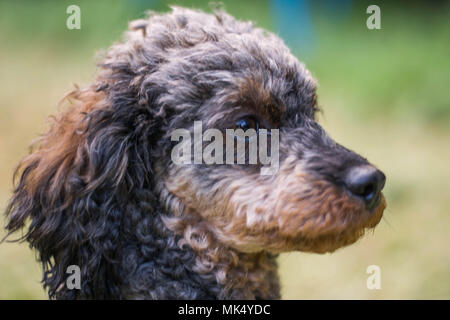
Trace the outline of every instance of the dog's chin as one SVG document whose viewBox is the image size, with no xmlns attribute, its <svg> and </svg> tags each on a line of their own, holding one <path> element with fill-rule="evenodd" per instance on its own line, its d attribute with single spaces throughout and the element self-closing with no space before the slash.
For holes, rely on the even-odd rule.
<svg viewBox="0 0 450 320">
<path fill-rule="evenodd" d="M 292 243 L 295 251 L 318 253 L 328 253 L 333 252 L 338 249 L 353 244 L 365 234 L 365 232 L 375 228 L 381 220 L 384 211 L 386 207 L 386 202 L 384 196 L 381 195 L 379 203 L 372 211 L 366 210 L 359 213 L 365 217 L 363 220 L 353 224 L 350 222 L 345 230 L 337 232 L 332 230 L 328 232 L 311 237 L 304 237 L 300 236 L 297 240 Z"/>
<path fill-rule="evenodd" d="M 367 231 L 375 228 L 381 220 L 384 211 L 386 207 L 386 203 L 382 194 L 379 203 L 372 211 L 366 210 L 354 213 L 354 219 L 348 219 L 344 225 L 340 224 L 334 227 L 328 227 L 326 231 L 314 233 L 313 234 L 301 231 L 296 235 L 282 237 L 285 238 L 277 244 L 274 242 L 264 249 L 271 252 L 278 253 L 293 251 L 297 251 L 315 253 L 330 253 L 340 248 L 353 244 L 364 235 Z"/>
</svg>

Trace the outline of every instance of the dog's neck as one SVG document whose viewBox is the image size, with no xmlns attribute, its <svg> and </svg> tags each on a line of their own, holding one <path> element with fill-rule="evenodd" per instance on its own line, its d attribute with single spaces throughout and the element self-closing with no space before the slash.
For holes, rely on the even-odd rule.
<svg viewBox="0 0 450 320">
<path fill-rule="evenodd" d="M 153 221 L 154 230 L 151 239 L 134 245 L 125 246 L 122 263 L 122 267 L 127 279 L 122 286 L 124 298 L 143 299 L 280 299 L 280 293 L 276 259 L 276 255 L 265 252 L 251 253 L 243 253 L 222 245 L 216 241 L 198 225 L 191 225 L 184 219 L 171 218 L 162 219 L 171 215 L 158 214 Z M 170 230 L 167 226 L 169 220 L 171 225 Z"/>
</svg>

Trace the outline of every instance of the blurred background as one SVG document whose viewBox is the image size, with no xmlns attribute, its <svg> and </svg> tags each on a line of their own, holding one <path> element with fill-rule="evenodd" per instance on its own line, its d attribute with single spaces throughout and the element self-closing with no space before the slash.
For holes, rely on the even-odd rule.
<svg viewBox="0 0 450 320">
<path fill-rule="evenodd" d="M 224 1 L 224 8 L 238 19 L 249 20 L 280 35 L 319 81 L 319 103 L 324 112 L 319 121 L 337 141 L 365 156 L 387 174 L 387 184 L 385 190 L 388 206 L 384 218 L 376 229 L 354 245 L 326 255 L 290 253 L 279 256 L 283 299 L 450 299 L 450 5 L 445 2 L 330 1 L 258 0 L 254 1 Z M 168 11 L 170 3 L 209 11 L 209 1 L 165 1 L 159 0 L 101 1 L 0 1 L 0 209 L 3 213 L 12 190 L 12 173 L 20 158 L 27 153 L 29 142 L 45 130 L 45 117 L 56 112 L 58 100 L 76 84 L 88 85 L 95 76 L 95 54 L 119 39 L 129 20 L 143 17 L 146 10 Z M 40 284 L 41 270 L 27 244 L 5 243 L 0 245 L 0 299 L 41 299 L 47 297 Z M 75 3 L 81 7 L 81 30 L 66 29 L 66 7 Z M 375 3 L 381 8 L 381 30 L 368 30 L 366 7 Z M 366 269 L 370 264 L 381 267 L 381 290 L 368 290 Z M 1 229 L 0 238 L 6 233 Z"/>
</svg>

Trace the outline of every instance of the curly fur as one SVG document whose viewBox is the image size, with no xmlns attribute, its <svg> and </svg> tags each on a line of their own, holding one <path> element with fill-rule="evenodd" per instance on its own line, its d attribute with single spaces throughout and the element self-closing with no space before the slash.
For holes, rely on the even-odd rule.
<svg viewBox="0 0 450 320">
<path fill-rule="evenodd" d="M 366 160 L 332 141 L 314 120 L 316 108 L 315 82 L 304 66 L 297 61 L 279 38 L 247 23 L 238 21 L 221 11 L 210 14 L 174 7 L 172 12 L 161 15 L 150 13 L 148 19 L 132 22 L 124 41 L 113 45 L 99 63 L 100 71 L 95 83 L 88 88 L 75 90 L 66 96 L 67 110 L 55 117 L 49 132 L 36 141 L 30 155 L 24 158 L 16 172 L 18 181 L 6 213 L 9 220 L 6 227 L 11 234 L 29 224 L 23 238 L 37 251 L 44 270 L 43 282 L 51 298 L 66 299 L 229 299 L 280 298 L 275 255 L 279 252 L 293 250 L 327 252 L 356 241 L 364 232 L 378 224 L 385 206 L 384 198 L 373 212 L 341 190 L 336 172 L 342 172 L 350 164 L 368 164 Z M 281 173 L 269 178 L 258 175 L 253 168 L 242 166 L 177 166 L 170 162 L 170 132 L 175 128 L 192 128 L 193 120 L 203 120 L 207 127 L 226 127 L 242 110 L 256 112 L 281 131 Z M 65 285 L 68 265 L 81 266 L 82 290 L 69 290 Z"/>
</svg>

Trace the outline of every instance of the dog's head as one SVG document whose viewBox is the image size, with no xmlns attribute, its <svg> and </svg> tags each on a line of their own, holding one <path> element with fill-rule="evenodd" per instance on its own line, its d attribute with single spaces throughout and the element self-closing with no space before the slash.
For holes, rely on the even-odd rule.
<svg viewBox="0 0 450 320">
<path fill-rule="evenodd" d="M 196 12 L 177 10 L 170 15 L 170 22 L 158 23 L 158 18 L 144 22 L 139 26 L 146 32 L 136 34 L 137 42 L 147 54 L 156 48 L 166 53 L 154 72 L 145 75 L 143 89 L 158 93 L 154 103 L 167 120 L 162 129 L 166 143 L 164 156 L 155 161 L 155 170 L 159 177 L 161 194 L 176 219 L 165 219 L 169 226 L 181 233 L 189 225 L 197 231 L 184 236 L 196 238 L 207 228 L 220 241 L 244 251 L 272 250 L 277 251 L 297 250 L 319 252 L 331 251 L 354 242 L 363 234 L 365 229 L 374 227 L 381 218 L 385 205 L 381 191 L 385 181 L 385 176 L 365 159 L 333 141 L 316 121 L 316 83 L 307 69 L 291 53 L 279 38 L 247 23 L 240 22 L 225 14 L 208 15 Z M 252 129 L 257 133 L 276 129 L 278 141 L 266 133 L 267 143 L 280 162 L 269 175 L 261 175 L 261 170 L 266 167 L 259 162 L 249 165 L 250 137 L 246 137 L 245 164 L 239 164 L 235 155 L 235 164 L 227 163 L 226 151 L 237 151 L 238 137 L 234 148 L 228 149 L 226 129 Z M 187 162 L 174 163 L 173 152 L 179 145 L 170 142 L 174 132 L 180 128 L 187 129 L 188 135 L 182 138 L 188 147 L 182 151 L 188 153 Z M 211 151 L 207 145 L 218 140 L 223 147 L 218 157 L 218 149 L 212 152 L 217 162 L 205 160 Z M 196 121 L 202 125 L 200 131 L 204 133 L 201 148 L 197 151 L 195 125 Z M 261 145 L 257 143 L 253 150 L 259 155 Z"/>
<path fill-rule="evenodd" d="M 333 141 L 316 121 L 316 84 L 310 73 L 290 52 L 279 38 L 247 23 L 241 22 L 222 12 L 210 14 L 175 7 L 172 12 L 164 15 L 150 14 L 149 19 L 132 22 L 124 42 L 112 45 L 101 62 L 98 79 L 90 88 L 74 90 L 66 99 L 72 106 L 56 118 L 50 131 L 37 142 L 34 151 L 24 159 L 17 173 L 20 179 L 7 211 L 11 232 L 23 227 L 28 217 L 32 220 L 24 237 L 38 250 L 46 272 L 44 279 L 54 296 L 65 277 L 65 267 L 79 263 L 91 286 L 83 292 L 121 291 L 118 287 L 109 285 L 105 280 L 120 276 L 113 266 L 126 242 L 151 243 L 155 237 L 164 237 L 161 223 L 151 223 L 157 215 L 172 232 L 180 235 L 197 250 L 214 242 L 246 252 L 266 250 L 274 252 L 293 250 L 327 252 L 352 243 L 381 220 L 385 204 L 381 191 L 385 176 L 362 157 Z M 198 161 L 195 143 L 189 145 L 191 163 L 177 163 L 173 158 L 177 142 L 173 135 L 176 130 L 185 130 L 194 141 L 198 122 L 202 125 L 200 135 L 209 129 L 214 138 L 202 136 L 200 148 L 217 160 L 228 156 L 207 148 L 211 140 L 231 151 L 233 159 L 239 148 L 226 146 L 226 129 L 252 129 L 255 134 L 264 133 L 271 158 L 276 154 L 278 160 L 269 174 L 261 175 L 268 163 L 249 164 L 252 137 L 244 138 L 244 163 L 225 163 Z M 261 155 L 262 144 L 256 144 L 256 152 Z M 241 139 L 234 136 L 231 142 Z"/>
</svg>

